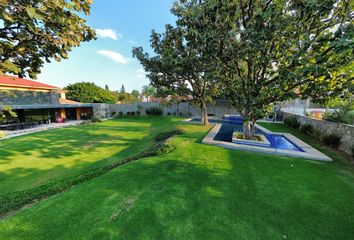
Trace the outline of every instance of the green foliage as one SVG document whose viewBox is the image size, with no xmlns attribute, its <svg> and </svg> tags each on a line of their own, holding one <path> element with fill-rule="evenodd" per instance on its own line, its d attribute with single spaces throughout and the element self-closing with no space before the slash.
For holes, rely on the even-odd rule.
<svg viewBox="0 0 354 240">
<path fill-rule="evenodd" d="M 0 122 L 2 122 L 2 121 L 7 119 L 8 118 L 13 118 L 17 117 L 16 111 L 15 113 L 10 106 L 4 105 L 3 104 L 3 109 L 0 109 Z"/>
<path fill-rule="evenodd" d="M 115 95 L 112 93 L 98 86 L 93 83 L 87 82 L 78 82 L 80 83 L 76 83 L 68 85 L 68 86 L 64 89 L 68 91 L 66 95 L 68 99 L 76 101 L 83 103 L 115 103 L 116 99 Z"/>
<path fill-rule="evenodd" d="M 304 133 L 308 135 L 312 135 L 314 133 L 314 129 L 312 125 L 310 124 L 304 124 L 300 127 L 300 131 L 303 133 Z"/>
<path fill-rule="evenodd" d="M 144 86 L 143 86 L 142 90 L 142 94 L 147 97 L 154 97 L 156 94 L 156 88 L 150 85 L 146 85 Z"/>
<path fill-rule="evenodd" d="M 338 148 L 340 146 L 341 140 L 341 136 L 334 134 L 328 134 L 330 135 L 326 135 L 322 136 L 322 137 L 321 141 L 326 145 L 334 148 Z"/>
<path fill-rule="evenodd" d="M 306 1 L 306 4 L 298 1 L 250 1 L 246 3 L 240 0 L 230 1 L 217 0 L 213 1 L 181 1 L 175 3 L 172 12 L 178 17 L 177 24 L 178 28 L 169 28 L 162 37 L 169 40 L 167 46 L 172 48 L 165 49 L 159 35 L 155 35 L 152 42 L 156 41 L 162 54 L 170 54 L 181 55 L 190 57 L 189 52 L 183 52 L 187 48 L 182 44 L 186 41 L 177 37 L 186 33 L 188 43 L 192 38 L 192 58 L 189 59 L 190 63 L 202 69 L 205 77 L 211 73 L 212 78 L 222 82 L 221 86 L 227 97 L 242 115 L 246 122 L 252 122 L 265 115 L 263 107 L 275 102 L 300 97 L 305 98 L 309 97 L 318 102 L 349 92 L 354 78 L 353 70 L 354 26 L 352 4 L 348 1 Z M 166 68 L 171 70 L 171 66 L 181 59 L 170 58 L 171 64 L 166 63 Z M 178 67 L 188 74 L 191 72 L 182 67 Z M 209 67 L 208 63 L 212 63 L 214 67 Z M 194 58 L 195 54 L 200 57 Z M 214 82 L 210 85 L 216 86 Z"/>
<path fill-rule="evenodd" d="M 286 124 L 286 125 L 291 127 L 297 129 L 300 127 L 300 123 L 295 116 L 289 116 L 291 117 L 286 117 L 284 120 L 284 124 Z"/>
<path fill-rule="evenodd" d="M 185 17 L 190 12 L 186 9 L 186 14 L 181 14 L 173 8 L 172 13 L 178 18 L 174 26 L 166 24 L 164 33 L 160 34 L 153 31 L 150 38 L 151 46 L 154 51 L 155 55 L 151 57 L 148 53 L 144 52 L 143 47 L 133 48 L 133 56 L 138 58 L 147 73 L 147 77 L 150 79 L 151 85 L 160 91 L 163 90 L 164 94 L 178 95 L 182 92 L 184 96 L 192 96 L 192 103 L 201 108 L 201 122 L 205 125 L 209 124 L 208 119 L 206 103 L 213 103 L 213 97 L 219 95 L 221 90 L 219 82 L 215 76 L 215 62 L 210 53 L 209 41 L 206 39 L 200 39 L 197 31 L 191 26 L 198 26 L 199 22 L 187 22 L 191 25 L 186 24 Z M 198 21 L 203 19 L 196 19 Z"/>
<path fill-rule="evenodd" d="M 349 151 L 352 158 L 354 161 L 354 144 L 353 144 L 349 147 Z"/>
<path fill-rule="evenodd" d="M 90 14 L 90 6 L 93 0 L 66 0 L 56 1 L 34 0 L 23 1 L 13 0 L 1 0 L 0 5 L 0 74 L 10 73 L 21 76 L 28 75 L 34 79 L 45 62 L 50 62 L 53 58 L 57 61 L 68 58 L 68 53 L 73 48 L 79 46 L 81 42 L 85 42 L 95 38 L 95 31 L 86 25 L 86 21 L 82 16 Z"/>
<path fill-rule="evenodd" d="M 100 117 L 94 116 L 91 121 L 94 123 L 101 122 L 102 122 L 102 119 Z"/>
<path fill-rule="evenodd" d="M 146 109 L 146 114 L 149 115 L 163 115 L 163 109 L 159 107 L 150 107 Z"/>
<path fill-rule="evenodd" d="M 332 122 L 350 124 L 354 124 L 354 102 L 349 100 L 347 101 L 342 101 L 332 102 L 332 106 L 337 108 L 339 108 L 333 111 L 326 111 L 323 117 L 324 120 Z"/>
<path fill-rule="evenodd" d="M 125 94 L 126 93 L 124 85 L 122 84 L 120 91 L 121 94 Z"/>
</svg>

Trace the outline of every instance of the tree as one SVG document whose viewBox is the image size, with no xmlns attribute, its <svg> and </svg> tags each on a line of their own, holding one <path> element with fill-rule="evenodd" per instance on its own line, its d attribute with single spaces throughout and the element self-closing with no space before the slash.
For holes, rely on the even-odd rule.
<svg viewBox="0 0 354 240">
<path fill-rule="evenodd" d="M 122 84 L 120 91 L 121 95 L 122 94 L 126 93 L 124 85 Z"/>
<path fill-rule="evenodd" d="M 275 102 L 293 98 L 305 98 L 310 97 L 317 101 L 324 101 L 329 97 L 339 95 L 348 90 L 354 79 L 353 48 L 354 50 L 353 2 L 348 0 L 330 1 L 259 1 L 244 1 L 240 0 L 226 1 L 222 0 L 206 1 L 193 1 L 181 1 L 175 5 L 175 10 L 182 21 L 201 41 L 208 42 L 207 49 L 217 67 L 214 76 L 223 83 L 223 88 L 235 108 L 242 114 L 244 121 L 244 134 L 247 139 L 253 138 L 255 121 L 264 115 L 269 105 Z M 203 54 L 204 50 L 197 47 L 198 54 Z"/>
<path fill-rule="evenodd" d="M 181 90 L 188 90 L 188 95 L 192 96 L 192 103 L 201 108 L 201 122 L 205 125 L 209 124 L 206 104 L 213 101 L 213 97 L 218 95 L 220 88 L 218 82 L 212 73 L 214 72 L 215 65 L 211 60 L 206 40 L 201 39 L 192 31 L 190 31 L 190 25 L 184 22 L 184 14 L 180 14 L 176 4 L 171 11 L 177 16 L 176 27 L 166 24 L 165 31 L 162 35 L 153 31 L 151 37 L 151 45 L 156 55 L 151 58 L 141 47 L 133 48 L 133 56 L 137 57 L 147 73 L 147 77 L 151 80 L 151 85 L 157 88 L 165 87 L 169 91 L 173 91 L 177 92 Z"/>
<path fill-rule="evenodd" d="M 140 100 L 140 94 L 138 90 L 133 90 L 131 93 L 132 98 L 133 102 L 139 102 Z"/>
<path fill-rule="evenodd" d="M 95 38 L 95 31 L 86 25 L 86 21 L 81 16 L 84 14 L 89 16 L 92 0 L 64 0 L 56 1 L 34 0 L 23 1 L 13 0 L 0 0 L 0 17 L 1 21 L 0 30 L 0 74 L 11 73 L 21 77 L 27 74 L 32 78 L 36 77 L 45 61 L 49 63 L 53 57 L 57 61 L 68 57 L 68 53 L 74 47 L 79 46 L 81 42 L 88 41 Z"/>
<path fill-rule="evenodd" d="M 110 91 L 108 85 L 106 83 L 105 88 L 105 90 L 108 91 Z"/>
<path fill-rule="evenodd" d="M 150 85 L 146 85 L 142 87 L 142 94 L 147 97 L 151 97 L 155 96 L 156 92 L 156 88 Z"/>
<path fill-rule="evenodd" d="M 71 84 L 64 88 L 64 89 L 68 91 L 66 95 L 68 99 L 80 102 L 87 103 L 115 103 L 116 99 L 116 98 L 113 93 L 110 92 L 98 86 L 93 83 L 87 82 L 81 82 L 77 83 Z"/>
</svg>

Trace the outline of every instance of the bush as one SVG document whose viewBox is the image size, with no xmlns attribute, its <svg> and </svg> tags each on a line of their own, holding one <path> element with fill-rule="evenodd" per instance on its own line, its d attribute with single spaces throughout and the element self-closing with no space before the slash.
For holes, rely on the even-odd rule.
<svg viewBox="0 0 354 240">
<path fill-rule="evenodd" d="M 94 116 L 91 121 L 94 123 L 98 122 L 102 122 L 102 119 L 100 117 Z"/>
<path fill-rule="evenodd" d="M 300 129 L 301 132 L 306 134 L 308 135 L 312 135 L 314 131 L 314 129 L 312 125 L 308 124 L 305 124 L 301 126 Z"/>
<path fill-rule="evenodd" d="M 136 115 L 140 115 L 140 111 L 136 111 Z"/>
<path fill-rule="evenodd" d="M 172 114 L 169 112 L 166 114 L 169 116 Z"/>
<path fill-rule="evenodd" d="M 322 133 L 320 129 L 316 129 L 316 127 L 313 131 L 312 135 L 315 139 L 320 140 L 321 140 Z"/>
<path fill-rule="evenodd" d="M 353 144 L 349 147 L 349 151 L 352 158 L 354 161 L 354 144 Z"/>
<path fill-rule="evenodd" d="M 284 124 L 285 124 L 290 127 L 297 129 L 300 127 L 300 123 L 295 116 L 290 116 L 292 117 L 288 117 L 284 119 Z"/>
<path fill-rule="evenodd" d="M 128 111 L 127 114 L 128 115 L 132 114 Z"/>
<path fill-rule="evenodd" d="M 112 112 L 111 116 L 114 117 L 116 116 L 116 112 Z"/>
<path fill-rule="evenodd" d="M 159 107 L 151 107 L 146 109 L 146 114 L 149 115 L 163 115 L 163 109 Z"/>
<path fill-rule="evenodd" d="M 326 135 L 322 137 L 322 141 L 325 145 L 330 146 L 334 148 L 338 148 L 341 142 L 341 136 L 334 134 L 328 134 L 330 135 Z"/>
<path fill-rule="evenodd" d="M 118 114 L 119 116 L 123 116 L 123 112 L 121 110 Z"/>
</svg>

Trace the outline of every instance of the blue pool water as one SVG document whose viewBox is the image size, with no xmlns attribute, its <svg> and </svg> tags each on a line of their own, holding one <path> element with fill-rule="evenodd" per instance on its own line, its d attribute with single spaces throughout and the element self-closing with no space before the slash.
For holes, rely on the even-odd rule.
<svg viewBox="0 0 354 240">
<path fill-rule="evenodd" d="M 221 141 L 232 142 L 232 136 L 234 131 L 238 131 L 241 132 L 243 131 L 243 127 L 242 122 L 241 122 L 237 119 L 238 120 L 230 121 L 214 120 L 210 120 L 211 123 L 221 123 L 222 125 L 219 131 L 215 137 L 214 136 L 214 140 Z M 282 135 L 271 134 L 267 134 L 263 132 L 258 129 L 256 129 L 256 134 L 263 134 L 267 139 L 270 142 L 271 148 L 303 152 L 303 150 L 302 150 L 289 140 L 285 137 Z M 198 119 L 193 119 L 193 121 L 198 121 Z"/>
</svg>

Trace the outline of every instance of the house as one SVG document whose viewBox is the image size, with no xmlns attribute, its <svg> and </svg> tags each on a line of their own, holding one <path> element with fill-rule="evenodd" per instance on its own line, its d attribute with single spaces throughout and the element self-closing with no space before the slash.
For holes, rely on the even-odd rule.
<svg viewBox="0 0 354 240">
<path fill-rule="evenodd" d="M 11 119 L 12 122 L 56 122 L 58 119 L 77 120 L 85 118 L 90 118 L 93 114 L 93 104 L 86 104 L 68 100 L 65 95 L 66 91 L 58 87 L 35 81 L 18 77 L 5 75 L 0 75 L 0 110 L 6 105 L 10 106 L 17 114 L 17 119 Z"/>
</svg>

